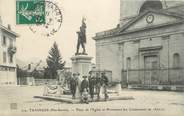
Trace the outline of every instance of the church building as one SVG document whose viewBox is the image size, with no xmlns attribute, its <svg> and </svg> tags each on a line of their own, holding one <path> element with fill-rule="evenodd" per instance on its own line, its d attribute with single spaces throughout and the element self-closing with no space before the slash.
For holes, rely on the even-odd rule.
<svg viewBox="0 0 184 116">
<path fill-rule="evenodd" d="M 93 39 L 95 40 L 96 44 L 96 63 L 97 69 L 102 70 L 108 70 L 112 71 L 112 81 L 117 82 L 121 82 L 123 88 L 130 85 L 184 85 L 184 2 L 179 1 L 157 0 L 120 0 L 120 19 L 119 23 L 116 28 L 102 32 L 96 33 L 96 35 Z"/>
<path fill-rule="evenodd" d="M 0 86 L 3 85 L 16 85 L 17 83 L 16 65 L 16 47 L 15 43 L 16 41 L 16 37 L 18 37 L 18 35 L 14 32 L 11 29 L 10 25 L 8 25 L 8 27 L 3 26 L 1 20 L 0 27 Z"/>
</svg>

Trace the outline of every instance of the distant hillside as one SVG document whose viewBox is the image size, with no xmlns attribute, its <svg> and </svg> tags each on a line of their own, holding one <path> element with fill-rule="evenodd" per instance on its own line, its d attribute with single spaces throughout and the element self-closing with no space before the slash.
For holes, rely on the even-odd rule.
<svg viewBox="0 0 184 116">
<path fill-rule="evenodd" d="M 24 67 L 28 65 L 29 64 L 19 59 L 16 59 L 16 63 L 20 68 Z"/>
<path fill-rule="evenodd" d="M 45 69 L 43 68 L 47 66 L 46 62 L 42 61 L 43 60 L 37 61 L 23 61 L 19 59 L 17 59 L 17 65 L 22 69 L 28 69 L 28 64 L 31 64 L 31 70 L 34 70 L 36 68 L 38 70 L 40 70 Z"/>
</svg>

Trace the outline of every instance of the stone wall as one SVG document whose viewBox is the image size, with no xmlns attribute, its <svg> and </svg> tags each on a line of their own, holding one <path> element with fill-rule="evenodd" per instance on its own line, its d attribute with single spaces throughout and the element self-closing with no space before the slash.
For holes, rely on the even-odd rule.
<svg viewBox="0 0 184 116">
<path fill-rule="evenodd" d="M 102 70 L 107 70 L 112 71 L 112 81 L 120 81 L 121 79 L 121 63 L 120 58 L 121 54 L 120 49 L 121 49 L 118 44 L 114 44 L 100 45 L 100 44 L 96 46 L 96 59 L 97 69 Z"/>
<path fill-rule="evenodd" d="M 127 58 L 131 58 L 131 69 L 129 70 L 133 70 L 135 71 L 131 71 L 131 76 L 129 73 L 129 81 L 132 82 L 138 81 L 144 79 L 141 77 L 145 76 L 141 73 L 145 73 L 143 71 L 139 71 L 136 69 L 144 69 L 144 58 L 139 51 L 140 48 L 152 47 L 161 46 L 160 50 L 158 50 L 159 68 L 164 70 L 162 70 L 159 74 L 159 77 L 162 78 L 161 81 L 166 83 L 171 80 L 176 81 L 178 80 L 176 79 L 183 78 L 184 76 L 184 74 L 182 69 L 172 69 L 176 67 L 173 66 L 174 60 L 173 58 L 175 53 L 179 54 L 180 64 L 178 68 L 184 68 L 184 54 L 183 49 L 184 51 L 184 46 L 181 44 L 184 43 L 184 39 L 183 33 L 178 33 L 180 34 L 174 34 L 162 37 L 158 37 L 145 39 L 141 40 L 138 42 L 126 42 L 124 48 L 125 49 L 126 49 L 124 53 L 124 61 L 125 63 Z M 125 71 L 127 68 L 126 63 L 123 64 L 125 64 L 124 67 Z M 183 80 L 184 82 L 184 79 L 180 79 Z M 170 70 L 167 69 L 170 68 Z M 176 80 L 173 79 L 175 78 Z"/>
<path fill-rule="evenodd" d="M 10 45 L 10 40 L 11 38 L 14 48 L 16 46 L 15 43 L 16 42 L 15 37 L 12 36 L 5 32 L 0 32 L 0 65 L 11 66 L 12 67 L 16 67 L 16 55 L 15 53 L 13 57 L 13 61 L 11 64 L 10 59 L 10 57 L 8 53 L 8 49 L 11 44 Z M 6 63 L 3 63 L 3 52 L 6 52 Z M 6 36 L 6 45 L 3 45 L 3 36 Z"/>
<path fill-rule="evenodd" d="M 0 81 L 0 85 L 16 85 L 17 84 L 16 71 L 17 70 L 11 71 L 6 71 L 0 70 L 0 77 L 1 77 Z"/>
<path fill-rule="evenodd" d="M 8 53 L 8 49 L 10 45 L 10 39 L 11 39 L 14 46 L 15 46 L 15 37 L 11 36 L 10 34 L 3 31 L 0 31 L 0 85 L 15 85 L 17 84 L 16 67 L 16 58 L 15 53 L 13 57 L 13 61 L 14 62 L 10 63 L 10 57 Z M 3 52 L 6 52 L 6 63 L 3 62 Z M 6 45 L 3 45 L 3 36 L 6 36 Z"/>
<path fill-rule="evenodd" d="M 159 67 L 164 69 L 168 69 L 168 64 L 171 69 L 173 66 L 173 54 L 177 52 L 180 56 L 181 61 L 180 59 L 181 64 L 180 67 L 184 67 L 184 60 L 182 60 L 184 57 L 184 52 L 182 52 L 184 49 L 183 42 L 184 44 L 184 32 L 183 30 L 184 26 L 181 22 L 181 24 L 176 24 L 171 26 L 167 26 L 155 29 L 149 30 L 144 30 L 134 33 L 124 34 L 117 36 L 104 37 L 103 39 L 96 39 L 96 60 L 97 68 L 102 69 L 104 69 L 112 71 L 112 80 L 114 81 L 121 80 L 126 81 L 126 76 L 125 71 L 123 74 L 122 70 L 126 70 L 127 68 L 127 64 L 126 62 L 127 58 L 131 58 L 131 69 L 143 69 L 144 67 L 144 57 L 140 54 L 140 49 L 152 47 L 157 49 L 158 46 L 159 48 L 155 51 L 158 52 L 159 60 Z M 136 76 L 140 74 L 133 72 L 136 73 L 131 75 L 136 75 L 134 78 L 133 76 L 131 81 L 139 81 L 144 78 L 142 77 Z M 168 70 L 165 70 L 163 73 L 164 76 L 162 80 L 167 82 L 168 80 Z"/>
</svg>

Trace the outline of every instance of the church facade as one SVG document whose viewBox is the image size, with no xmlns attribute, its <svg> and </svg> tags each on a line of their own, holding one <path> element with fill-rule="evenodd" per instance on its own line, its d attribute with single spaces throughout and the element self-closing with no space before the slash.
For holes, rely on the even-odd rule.
<svg viewBox="0 0 184 116">
<path fill-rule="evenodd" d="M 153 1 L 147 0 L 132 0 L 128 1 L 124 0 L 121 0 L 120 15 L 120 21 L 116 28 L 102 32 L 96 33 L 96 35 L 93 39 L 96 41 L 96 61 L 97 69 L 102 70 L 108 70 L 112 71 L 112 80 L 116 82 L 121 82 L 122 86 L 133 85 L 184 85 L 184 33 L 184 6 L 183 2 L 173 2 L 165 0 L 164 1 L 158 0 Z"/>
<path fill-rule="evenodd" d="M 8 28 L 2 25 L 2 22 L 0 25 L 0 86 L 3 85 L 16 85 L 17 83 L 16 65 L 16 46 L 15 48 L 16 37 L 18 37 L 18 35 L 14 32 L 11 29 L 10 25 L 8 25 Z"/>
</svg>

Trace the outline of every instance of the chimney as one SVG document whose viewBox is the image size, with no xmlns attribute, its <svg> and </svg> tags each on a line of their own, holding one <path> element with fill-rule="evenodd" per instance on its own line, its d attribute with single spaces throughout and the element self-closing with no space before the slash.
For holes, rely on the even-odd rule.
<svg viewBox="0 0 184 116">
<path fill-rule="evenodd" d="M 12 25 L 8 24 L 8 29 L 11 30 L 11 26 Z"/>
<path fill-rule="evenodd" d="M 31 64 L 28 64 L 28 70 L 31 70 Z"/>
</svg>

